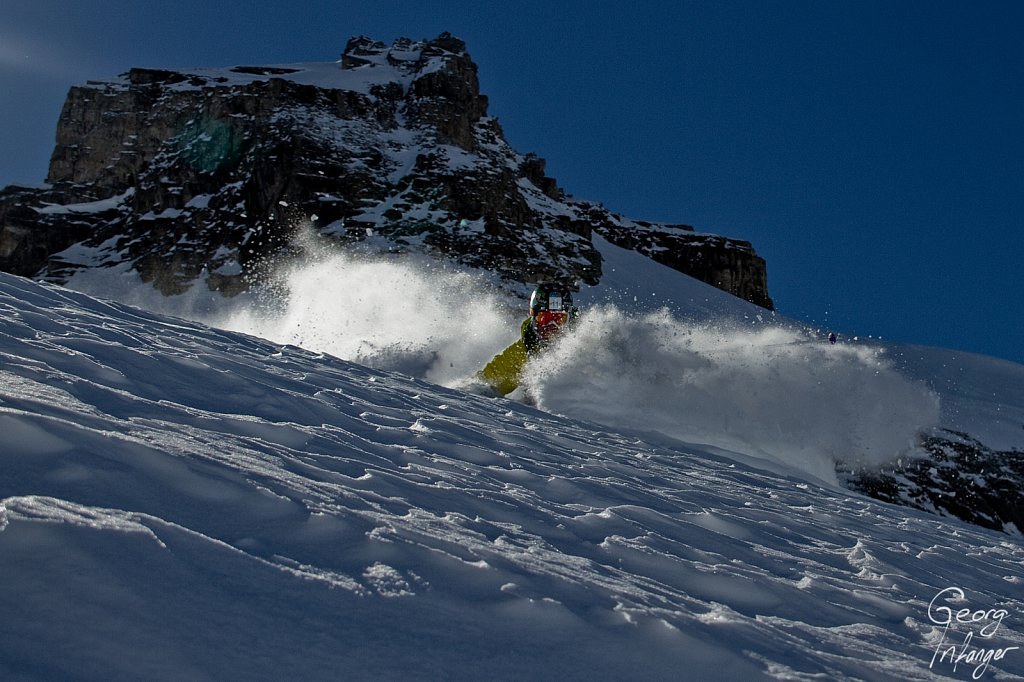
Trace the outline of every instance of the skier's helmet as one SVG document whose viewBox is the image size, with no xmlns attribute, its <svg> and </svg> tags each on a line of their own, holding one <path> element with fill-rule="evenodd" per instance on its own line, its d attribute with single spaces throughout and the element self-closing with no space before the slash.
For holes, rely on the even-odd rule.
<svg viewBox="0 0 1024 682">
<path fill-rule="evenodd" d="M 535 317 L 542 312 L 568 313 L 572 306 L 572 295 L 570 290 L 557 284 L 539 284 L 531 295 L 530 304 L 530 317 Z"/>
</svg>

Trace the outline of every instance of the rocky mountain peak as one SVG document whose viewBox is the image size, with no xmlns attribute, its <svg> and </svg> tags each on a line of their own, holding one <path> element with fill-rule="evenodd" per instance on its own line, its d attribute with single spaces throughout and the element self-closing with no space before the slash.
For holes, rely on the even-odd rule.
<svg viewBox="0 0 1024 682">
<path fill-rule="evenodd" d="M 386 62 L 389 65 L 410 74 L 420 71 L 427 67 L 432 60 L 440 58 L 444 62 L 457 59 L 469 59 L 464 42 L 447 32 L 432 40 L 415 41 L 407 38 L 398 38 L 392 45 L 364 36 L 353 37 L 347 43 L 340 60 L 341 68 L 350 69 L 369 67 Z"/>
<path fill-rule="evenodd" d="M 398 39 L 390 45 L 367 37 L 351 38 L 337 62 L 190 70 L 133 69 L 118 78 L 72 87 L 62 111 L 46 189 L 9 188 L 0 193 L 0 269 L 61 282 L 79 268 L 128 266 L 167 295 L 199 284 L 231 296 L 260 280 L 268 262 L 288 252 L 295 231 L 307 225 L 328 240 L 392 250 L 419 250 L 491 271 L 513 284 L 558 279 L 575 285 L 600 281 L 603 264 L 591 237 L 596 234 L 768 308 L 765 264 L 747 242 L 697 233 L 690 227 L 629 220 L 593 203 L 570 198 L 546 172 L 543 158 L 513 150 L 479 89 L 476 66 L 460 39 L 445 33 L 431 40 Z"/>
</svg>

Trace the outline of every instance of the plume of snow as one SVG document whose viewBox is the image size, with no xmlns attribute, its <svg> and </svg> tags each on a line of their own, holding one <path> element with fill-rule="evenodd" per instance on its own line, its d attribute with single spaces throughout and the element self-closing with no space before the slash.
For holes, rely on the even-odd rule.
<svg viewBox="0 0 1024 682">
<path fill-rule="evenodd" d="M 715 324 L 696 325 L 678 320 L 668 310 L 632 317 L 609 305 L 586 311 L 575 330 L 526 368 L 524 385 L 542 409 L 630 429 L 653 431 L 692 443 L 705 444 L 773 459 L 829 482 L 834 482 L 836 461 L 867 466 L 890 462 L 913 447 L 916 433 L 939 423 L 939 399 L 927 388 L 904 377 L 889 364 L 879 350 L 862 345 L 831 345 L 784 327 L 732 328 Z"/>
<path fill-rule="evenodd" d="M 516 337 L 517 325 L 500 298 L 481 277 L 447 267 L 444 263 L 422 256 L 407 254 L 364 256 L 325 249 L 313 257 L 283 268 L 275 275 L 275 296 L 270 306 L 246 307 L 217 322 L 219 326 L 320 352 L 376 368 L 394 371 L 452 387 L 484 366 L 496 351 Z"/>
</svg>

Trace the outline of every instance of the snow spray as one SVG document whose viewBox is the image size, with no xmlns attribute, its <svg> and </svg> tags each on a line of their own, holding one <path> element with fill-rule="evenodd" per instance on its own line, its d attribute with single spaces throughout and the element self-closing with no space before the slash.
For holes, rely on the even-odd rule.
<svg viewBox="0 0 1024 682">
<path fill-rule="evenodd" d="M 454 386 L 484 366 L 494 353 L 518 335 L 517 320 L 492 287 L 480 277 L 456 269 L 428 256 L 412 254 L 384 254 L 362 255 L 328 249 L 281 269 L 273 276 L 271 304 L 242 309 L 217 322 L 219 326 L 342 358 L 380 369 L 399 372 L 438 384 Z"/>
<path fill-rule="evenodd" d="M 677 319 L 668 310 L 630 317 L 612 305 L 586 310 L 577 329 L 527 367 L 523 382 L 541 409 L 637 431 L 654 431 L 692 444 L 703 444 L 774 460 L 834 484 L 836 461 L 868 466 L 890 462 L 914 447 L 918 431 L 939 423 L 939 400 L 929 389 L 900 375 L 876 348 L 854 345 L 830 345 L 797 330 L 775 325 L 739 328 L 717 323 L 697 325 Z"/>
</svg>

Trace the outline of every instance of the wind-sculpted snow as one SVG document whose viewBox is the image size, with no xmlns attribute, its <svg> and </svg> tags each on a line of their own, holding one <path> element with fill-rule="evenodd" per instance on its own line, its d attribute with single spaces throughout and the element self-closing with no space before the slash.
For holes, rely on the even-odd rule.
<svg viewBox="0 0 1024 682">
<path fill-rule="evenodd" d="M 901 679 L 1008 677 L 1024 675 L 1022 546 L 1007 536 L 805 482 L 674 441 L 553 415 L 511 401 L 484 398 L 299 349 L 168 319 L 0 274 L 0 677 L 13 680 L 74 679 Z"/>
<path fill-rule="evenodd" d="M 681 321 L 667 310 L 629 317 L 613 306 L 586 311 L 575 331 L 528 366 L 524 383 L 540 408 L 618 427 L 656 431 L 682 440 L 772 459 L 834 483 L 836 460 L 867 466 L 890 462 L 914 447 L 918 433 L 939 424 L 939 400 L 925 385 L 913 382 L 896 371 L 877 348 L 854 345 L 830 345 L 805 333 L 775 325 L 750 327 Z"/>
</svg>

